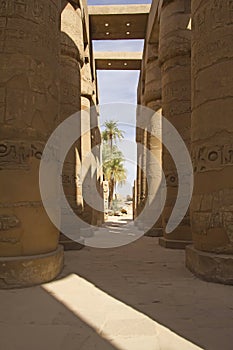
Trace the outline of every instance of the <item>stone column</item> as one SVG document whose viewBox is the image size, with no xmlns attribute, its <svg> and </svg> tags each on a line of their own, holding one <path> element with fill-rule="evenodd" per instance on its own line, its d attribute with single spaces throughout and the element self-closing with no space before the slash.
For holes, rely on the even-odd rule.
<svg viewBox="0 0 233 350">
<path fill-rule="evenodd" d="M 144 87 L 145 83 L 143 71 L 142 70 L 140 77 L 137 92 L 137 103 L 138 103 L 136 119 L 136 131 L 137 153 L 137 208 L 136 212 L 137 212 L 136 216 L 139 216 L 143 210 L 146 197 L 146 152 L 141 149 L 143 145 L 147 146 L 147 134 L 145 130 L 147 128 L 143 128 L 143 115 L 141 106 L 143 106 L 144 100 L 143 96 L 144 94 Z M 138 222 L 140 221 L 136 221 L 136 223 L 141 225 L 143 224 Z"/>
<path fill-rule="evenodd" d="M 137 204 L 137 181 L 134 181 L 133 192 L 133 220 L 135 220 L 137 215 L 136 216 Z"/>
<path fill-rule="evenodd" d="M 152 205 L 148 210 L 148 215 L 153 216 L 153 201 L 156 195 L 157 190 L 160 184 L 162 176 L 162 143 L 154 136 L 151 133 L 161 136 L 161 119 L 158 124 L 157 120 L 159 113 L 161 117 L 161 71 L 158 60 L 158 43 L 147 44 L 147 61 L 146 63 L 144 100 L 147 107 L 151 109 L 150 123 L 148 126 L 148 130 L 147 139 L 148 147 L 147 172 L 147 178 L 150 184 L 148 188 L 148 200 Z M 157 237 L 162 235 L 162 221 L 161 217 L 150 230 L 149 229 L 145 235 Z M 160 166 L 159 168 L 153 157 L 156 158 Z M 158 196 L 155 200 L 159 200 Z"/>
<path fill-rule="evenodd" d="M 136 202 L 136 217 L 140 214 L 140 210 L 141 192 L 141 154 L 139 145 L 141 142 L 141 130 L 140 128 L 136 126 L 136 134 L 137 152 L 137 168 L 136 191 L 136 195 L 137 193 Z"/>
<path fill-rule="evenodd" d="M 147 146 L 147 128 L 145 125 L 143 129 L 141 129 L 141 143 L 144 147 L 144 148 L 141 155 L 141 170 L 140 168 L 141 174 L 140 173 L 141 182 L 140 201 L 140 213 L 143 209 L 147 198 L 147 181 L 146 176 L 147 156 L 147 150 L 146 152 Z"/>
<path fill-rule="evenodd" d="M 91 154 L 91 143 L 90 120 L 90 100 L 88 96 L 81 96 L 81 161 L 83 164 L 85 160 L 85 165 L 88 169 L 82 184 L 84 206 L 83 210 L 82 217 L 87 223 L 92 224 L 92 210 L 91 203 L 87 203 L 85 197 L 89 195 L 91 190 L 92 184 L 92 167 L 91 163 L 90 158 L 84 158 Z"/>
<path fill-rule="evenodd" d="M 93 207 L 93 213 L 92 224 L 96 226 L 101 226 L 104 220 L 103 196 L 102 177 L 102 172 L 100 168 L 101 154 L 100 155 L 101 149 L 101 135 L 99 125 L 99 121 L 98 110 L 95 101 L 93 101 L 91 111 L 91 147 L 93 156 L 95 160 L 95 164 L 92 164 L 92 177 L 93 189 L 96 193 L 97 197 L 96 198 L 99 204 L 102 202 L 102 206 L 101 211 Z"/>
<path fill-rule="evenodd" d="M 81 106 L 81 67 L 83 64 L 84 49 L 83 38 L 83 32 L 82 15 L 81 10 L 78 6 L 74 7 L 68 2 L 64 8 L 61 15 L 61 44 L 60 67 L 60 84 L 61 88 L 60 109 L 60 123 L 75 113 L 80 112 Z M 63 187 L 68 201 L 71 207 L 76 214 L 80 214 L 83 208 L 82 189 L 80 182 L 81 161 L 80 160 L 80 146 L 78 140 L 71 148 L 67 155 L 66 160 L 64 164 L 62 178 L 63 176 Z M 65 232 L 60 234 L 60 243 L 64 246 L 65 250 L 75 249 L 79 249 L 83 246 L 66 237 Z M 80 119 L 80 114 L 76 117 Z"/>
<path fill-rule="evenodd" d="M 189 28 L 190 20 L 190 6 L 191 0 L 175 0 L 171 1 L 165 0 L 161 10 L 160 26 L 159 45 L 159 58 L 161 66 L 162 82 L 162 104 L 163 116 L 169 120 L 179 133 L 188 148 L 188 150 L 190 146 L 191 102 L 191 62 L 190 58 L 191 42 L 191 32 Z M 189 210 L 185 217 L 177 228 L 172 233 L 166 234 L 165 229 L 176 201 L 178 186 L 178 181 L 175 163 L 165 147 L 163 147 L 163 169 L 165 174 L 167 185 L 167 197 L 164 210 L 162 216 L 164 233 L 164 237 L 160 239 L 160 245 L 170 248 L 183 248 L 191 242 L 191 235 L 189 214 Z"/>
<path fill-rule="evenodd" d="M 233 87 L 233 47 L 232 43 L 233 21 L 233 5 L 231 1 L 221 1 L 207 0 L 203 2 L 199 0 L 192 0 L 192 7 L 192 128 L 192 154 L 195 176 L 194 191 L 191 206 L 191 217 L 194 246 L 186 249 L 186 264 L 188 268 L 199 276 L 210 281 L 233 284 L 233 192 L 232 185 L 233 163 L 233 146 L 232 142 L 233 132 L 233 99 L 232 95 Z"/>
<path fill-rule="evenodd" d="M 8 1 L 2 2 L 0 9 L 0 25 L 1 29 L 0 50 L 0 79 L 1 83 L 0 92 L 1 99 L 0 122 L 0 181 L 1 185 L 0 198 L 0 288 L 22 287 L 37 284 L 51 280 L 57 276 L 63 267 L 63 249 L 58 244 L 59 233 L 48 217 L 42 203 L 39 188 L 39 165 L 44 146 L 49 136 L 58 123 L 59 101 L 59 45 L 60 0 L 41 0 L 39 4 L 29 0 L 19 1 Z"/>
<path fill-rule="evenodd" d="M 90 56 L 89 49 L 88 44 L 85 51 L 85 62 L 81 72 L 81 112 L 81 157 L 82 163 L 88 154 L 91 155 L 91 130 L 90 132 L 91 124 L 91 100 L 94 92 L 92 79 L 92 75 L 90 61 Z M 83 187 L 84 205 L 84 209 L 82 217 L 88 223 L 92 224 L 93 211 L 90 203 L 85 200 L 85 196 L 89 195 L 92 187 L 92 165 L 90 161 L 88 165 L 88 170 L 84 180 L 83 178 Z"/>
</svg>

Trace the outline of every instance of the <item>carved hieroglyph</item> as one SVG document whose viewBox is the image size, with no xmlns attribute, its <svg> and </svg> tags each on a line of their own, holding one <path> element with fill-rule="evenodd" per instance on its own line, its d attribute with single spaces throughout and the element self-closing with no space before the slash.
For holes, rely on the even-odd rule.
<svg viewBox="0 0 233 350">
<path fill-rule="evenodd" d="M 161 66 L 162 80 L 162 104 L 163 116 L 169 120 L 177 130 L 189 149 L 190 145 L 191 104 L 191 64 L 190 60 L 191 40 L 191 32 L 189 28 L 190 16 L 190 10 L 191 0 L 174 0 L 164 2 L 161 12 L 159 47 L 159 58 Z M 163 227 L 165 228 L 175 203 L 177 195 L 178 183 L 176 168 L 175 164 L 166 148 L 163 146 L 163 169 L 165 174 L 167 185 L 167 198 L 163 214 Z M 191 240 L 191 236 L 189 218 L 189 211 L 186 216 L 180 224 L 178 228 L 168 235 L 164 233 L 165 239 L 187 241 Z"/>
<path fill-rule="evenodd" d="M 1 185 L 0 196 L 0 256 L 15 256 L 40 254 L 55 251 L 58 243 L 58 233 L 46 214 L 42 204 L 39 189 L 39 164 L 45 142 L 58 123 L 59 94 L 58 73 L 59 51 L 59 31 L 60 1 L 52 0 L 33 1 L 29 0 L 7 0 L 0 2 L 0 128 L 0 181 Z"/>
<path fill-rule="evenodd" d="M 195 184 L 192 205 L 192 224 L 194 244 L 197 249 L 211 252 L 224 253 L 233 253 L 233 198 L 232 183 L 233 161 L 233 145 L 232 141 L 233 129 L 233 121 L 232 117 L 233 103 L 232 93 L 233 89 L 233 5 L 232 1 L 219 1 L 209 0 L 202 2 L 198 0 L 193 0 L 192 7 L 192 101 L 193 108 L 192 115 L 192 153 L 195 175 Z"/>
</svg>

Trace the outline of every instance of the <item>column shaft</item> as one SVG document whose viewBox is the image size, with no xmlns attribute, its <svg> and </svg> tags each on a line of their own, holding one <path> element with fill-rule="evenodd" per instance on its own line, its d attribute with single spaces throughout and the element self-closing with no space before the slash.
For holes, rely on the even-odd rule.
<svg viewBox="0 0 233 350">
<path fill-rule="evenodd" d="M 232 42 L 233 20 L 232 3 L 228 1 L 221 1 L 207 0 L 203 3 L 199 0 L 192 0 L 192 7 L 192 124 L 192 154 L 195 176 L 194 192 L 191 205 L 191 213 L 194 247 L 187 249 L 186 254 L 186 264 L 194 272 L 205 279 L 225 283 L 233 283 L 233 223 L 233 195 L 232 182 L 233 160 L 232 156 L 233 152 L 232 144 L 233 126 L 232 112 L 233 108 L 233 47 Z"/>
<path fill-rule="evenodd" d="M 0 9 L 0 25 L 2 34 L 0 44 L 0 78 L 1 82 L 0 141 L 0 181 L 1 185 L 0 198 L 0 228 L 1 232 L 0 247 L 0 288 L 21 287 L 44 282 L 52 279 L 61 271 L 63 258 L 62 249 L 58 248 L 58 231 L 48 217 L 41 201 L 39 186 L 39 165 L 44 146 L 50 134 L 58 124 L 59 98 L 59 32 L 60 0 L 40 0 L 40 6 L 31 0 L 26 0 L 22 2 L 7 1 Z"/>
<path fill-rule="evenodd" d="M 151 109 L 151 113 L 150 122 L 148 126 L 147 142 L 148 146 L 148 154 L 146 175 L 149 182 L 148 191 L 148 200 L 150 204 L 148 211 L 148 215 L 153 217 L 153 204 L 156 197 L 156 201 L 161 200 L 156 195 L 161 181 L 162 171 L 162 144 L 154 135 L 161 135 L 162 129 L 161 131 L 161 71 L 158 59 L 158 46 L 157 42 L 152 44 L 148 44 L 147 49 L 147 57 L 145 69 L 145 82 L 144 101 L 146 106 Z M 158 237 L 162 235 L 162 221 L 161 217 L 145 235 Z M 159 123 L 158 120 L 158 116 L 160 116 Z"/>
<path fill-rule="evenodd" d="M 191 63 L 190 59 L 191 41 L 191 31 L 189 30 L 190 14 L 190 0 L 174 0 L 172 1 L 164 1 L 161 13 L 159 45 L 159 58 L 161 66 L 162 80 L 162 104 L 163 116 L 169 120 L 177 130 L 189 149 L 190 143 L 191 105 Z M 165 229 L 176 201 L 178 186 L 178 178 L 175 164 L 167 149 L 163 146 L 163 169 L 165 174 L 167 185 L 167 197 L 163 214 L 163 222 L 164 238 L 160 238 L 160 244 L 166 247 L 173 248 L 183 248 L 188 244 L 190 244 L 191 238 L 189 211 L 178 227 L 172 233 L 166 234 Z"/>
<path fill-rule="evenodd" d="M 77 114 L 79 129 L 81 126 L 81 118 L 80 114 L 81 104 L 81 67 L 83 64 L 84 49 L 83 40 L 83 33 L 82 14 L 80 8 L 75 8 L 68 2 L 61 14 L 61 43 L 60 66 L 60 84 L 61 88 L 60 109 L 60 122 L 63 122 L 67 118 L 76 113 Z M 62 176 L 64 193 L 73 211 L 77 214 L 81 213 L 83 207 L 82 192 L 82 188 L 80 185 L 80 174 L 81 170 L 80 151 L 80 143 L 78 140 L 71 148 L 68 153 L 64 163 Z M 73 241 L 65 236 L 65 232 L 61 232 L 60 238 L 60 242 L 66 250 L 74 249 L 78 249 L 82 247 L 79 243 Z M 77 229 L 77 235 L 79 234 L 78 227 Z"/>
</svg>

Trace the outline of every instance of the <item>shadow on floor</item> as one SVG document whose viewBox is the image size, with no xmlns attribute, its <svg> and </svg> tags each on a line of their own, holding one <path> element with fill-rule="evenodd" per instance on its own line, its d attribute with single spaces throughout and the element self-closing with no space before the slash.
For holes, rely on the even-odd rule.
<svg viewBox="0 0 233 350">
<path fill-rule="evenodd" d="M 233 336 L 233 287 L 204 282 L 194 277 L 190 272 L 185 269 L 184 252 L 165 249 L 160 247 L 156 238 L 143 237 L 130 245 L 112 249 L 98 249 L 86 247 L 80 251 L 65 252 L 65 266 L 63 272 L 56 281 L 41 287 L 36 287 L 18 290 L 0 291 L 0 313 L 1 317 L 0 326 L 1 348 L 5 350 L 39 350 L 43 349 L 58 350 L 83 350 L 126 350 L 189 349 L 185 347 L 174 347 L 172 339 L 169 346 L 161 347 L 151 344 L 144 346 L 139 341 L 141 332 L 149 342 L 152 338 L 145 335 L 149 330 L 146 326 L 143 332 L 142 324 L 130 319 L 132 314 L 139 318 L 137 311 L 149 317 L 146 321 L 150 325 L 153 320 L 193 343 L 207 350 L 232 350 Z M 124 341 L 124 347 L 113 345 L 111 337 L 105 340 L 108 327 L 108 319 L 115 311 L 113 331 L 119 342 Z M 127 338 L 127 324 L 135 335 L 137 342 L 132 348 L 127 342 L 133 340 Z M 120 307 L 128 313 L 129 309 L 128 305 L 133 308 L 128 316 L 124 317 L 118 313 L 119 302 L 123 303 Z M 103 297 L 103 301 L 88 305 L 89 300 L 93 300 L 93 290 L 97 297 Z M 92 317 L 96 322 L 96 327 L 92 323 Z M 154 324 L 149 332 L 154 332 Z M 68 290 L 63 290 L 65 284 Z M 106 315 L 103 319 L 103 309 Z M 118 306 L 114 312 L 114 305 Z M 141 341 L 146 344 L 143 337 Z M 108 302 L 110 296 L 112 301 Z M 89 287 L 84 289 L 84 285 Z"/>
<path fill-rule="evenodd" d="M 0 291 L 1 302 L 0 309 L 1 318 L 0 327 L 1 349 L 8 350 L 40 350 L 44 349 L 55 350 L 94 350 L 98 349 L 105 350 L 116 350 L 117 348 L 112 345 L 106 340 L 98 334 L 82 320 L 65 306 L 48 293 L 41 287 L 30 288 L 7 291 Z"/>
<path fill-rule="evenodd" d="M 193 276 L 185 267 L 184 251 L 170 250 L 159 247 L 157 238 L 144 237 L 129 245 L 113 249 L 103 249 L 85 248 L 78 254 L 71 252 L 67 253 L 65 268 L 61 277 L 71 273 L 74 273 L 89 281 L 108 294 L 148 316 L 188 340 L 208 350 L 232 350 L 233 336 L 233 287 L 215 284 L 202 281 Z"/>
</svg>

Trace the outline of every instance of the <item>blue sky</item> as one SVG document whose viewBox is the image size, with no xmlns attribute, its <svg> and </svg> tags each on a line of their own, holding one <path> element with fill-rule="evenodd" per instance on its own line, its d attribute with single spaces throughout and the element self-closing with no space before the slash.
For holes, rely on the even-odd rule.
<svg viewBox="0 0 233 350">
<path fill-rule="evenodd" d="M 136 161 L 135 124 L 136 121 L 135 107 L 122 107 L 122 105 L 117 106 L 116 104 L 111 108 L 111 106 L 104 106 L 105 104 L 117 103 L 122 103 L 136 105 L 136 97 L 139 75 L 139 71 L 106 71 L 102 70 L 97 72 L 100 107 L 100 122 L 103 126 L 105 120 L 113 119 L 119 121 L 119 127 L 125 131 L 125 141 L 117 144 L 122 151 L 126 159 L 128 159 L 125 164 L 128 173 L 127 184 L 122 188 L 117 190 L 123 194 L 131 194 L 133 181 L 136 177 L 136 164 L 131 163 Z M 143 51 L 143 40 L 116 40 L 114 41 L 96 41 L 93 43 L 94 51 L 137 51 Z M 100 5 L 123 4 L 148 4 L 152 2 L 149 0 L 88 0 L 88 5 Z"/>
</svg>

